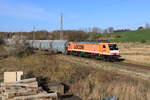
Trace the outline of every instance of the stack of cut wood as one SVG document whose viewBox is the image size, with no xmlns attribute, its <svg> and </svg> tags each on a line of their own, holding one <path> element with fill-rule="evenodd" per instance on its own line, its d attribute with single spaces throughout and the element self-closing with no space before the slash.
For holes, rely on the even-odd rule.
<svg viewBox="0 0 150 100">
<path fill-rule="evenodd" d="M 57 94 L 55 93 L 48 93 L 44 91 L 41 87 L 38 87 L 38 81 L 37 83 L 36 78 L 30 78 L 32 79 L 27 79 L 19 81 L 13 82 L 5 82 L 0 84 L 1 88 L 1 92 L 2 98 L 4 100 L 57 100 Z"/>
</svg>

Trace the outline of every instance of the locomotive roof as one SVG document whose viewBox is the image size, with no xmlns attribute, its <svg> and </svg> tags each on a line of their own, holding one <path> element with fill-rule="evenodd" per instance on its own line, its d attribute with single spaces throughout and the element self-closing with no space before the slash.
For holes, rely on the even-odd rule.
<svg viewBox="0 0 150 100">
<path fill-rule="evenodd" d="M 83 44 L 95 44 L 106 43 L 110 43 L 110 41 L 108 40 L 98 40 L 96 41 L 90 41 L 78 42 L 74 42 L 72 43 Z"/>
<path fill-rule="evenodd" d="M 83 44 L 99 44 L 99 42 L 74 42 L 72 43 Z"/>
<path fill-rule="evenodd" d="M 83 44 L 94 44 L 107 43 L 111 43 L 108 41 L 99 41 L 95 42 L 74 42 L 72 43 Z"/>
</svg>

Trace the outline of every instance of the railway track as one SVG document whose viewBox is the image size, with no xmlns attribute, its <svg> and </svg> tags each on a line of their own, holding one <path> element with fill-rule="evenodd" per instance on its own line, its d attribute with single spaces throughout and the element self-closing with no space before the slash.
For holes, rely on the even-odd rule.
<svg viewBox="0 0 150 100">
<path fill-rule="evenodd" d="M 110 62 L 108 63 L 120 65 L 131 67 L 132 67 L 140 69 L 150 70 L 150 66 L 147 66 L 136 64 L 124 62 Z M 8 55 L 0 55 L 0 60 L 8 57 Z M 87 58 L 90 59 L 92 58 Z M 104 62 L 106 62 L 105 60 Z M 101 59 L 101 61 L 102 61 L 102 60 Z"/>
<path fill-rule="evenodd" d="M 103 62 L 113 64 L 126 66 L 131 67 L 138 68 L 139 69 L 150 70 L 150 66 L 147 66 L 136 64 L 125 62 L 123 62 L 123 60 L 118 61 L 120 62 L 113 62 L 101 60 L 99 61 Z M 84 58 L 88 59 L 92 59 L 93 58 L 89 58 L 85 57 Z M 95 58 L 94 58 L 93 60 L 99 60 Z M 75 56 L 78 57 L 80 56 Z M 82 58 L 83 58 L 84 57 L 82 57 Z"/>
<path fill-rule="evenodd" d="M 141 69 L 150 70 L 150 66 L 147 66 L 135 64 L 131 63 L 123 62 L 110 62 L 114 64 L 127 66 Z"/>
<path fill-rule="evenodd" d="M 114 62 L 107 61 L 101 60 L 99 61 L 111 64 L 121 65 L 124 66 L 138 68 L 139 69 L 150 70 L 150 66 L 147 66 L 136 64 L 125 62 L 123 62 L 122 58 L 120 61 Z M 91 58 L 85 57 L 81 57 L 82 58 L 90 59 L 95 60 L 99 60 L 96 58 Z M 78 57 L 80 56 L 76 56 L 72 55 L 72 56 L 77 57 Z"/>
<path fill-rule="evenodd" d="M 147 66 L 136 64 L 125 62 L 123 62 L 123 60 L 118 61 L 120 62 L 113 62 L 101 60 L 100 61 L 107 63 L 113 64 L 126 66 L 131 67 L 138 68 L 139 69 L 150 70 L 150 66 Z M 90 58 L 84 57 L 84 58 L 88 59 L 92 59 Z M 94 58 L 93 60 L 98 60 Z M 77 57 L 79 57 L 78 55 Z"/>
</svg>

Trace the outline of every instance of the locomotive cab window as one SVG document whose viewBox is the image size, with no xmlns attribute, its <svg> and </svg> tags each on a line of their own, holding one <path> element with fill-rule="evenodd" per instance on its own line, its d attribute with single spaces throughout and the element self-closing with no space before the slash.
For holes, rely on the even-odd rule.
<svg viewBox="0 0 150 100">
<path fill-rule="evenodd" d="M 105 44 L 104 46 L 103 44 L 103 48 L 106 48 Z"/>
<path fill-rule="evenodd" d="M 110 51 L 111 50 L 118 50 L 118 48 L 116 44 L 109 44 Z"/>
</svg>

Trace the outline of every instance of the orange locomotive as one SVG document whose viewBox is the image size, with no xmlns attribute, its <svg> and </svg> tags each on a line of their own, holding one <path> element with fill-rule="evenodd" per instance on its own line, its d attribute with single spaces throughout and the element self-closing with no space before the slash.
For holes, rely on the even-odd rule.
<svg viewBox="0 0 150 100">
<path fill-rule="evenodd" d="M 82 56 L 91 57 L 95 57 L 103 60 L 107 60 L 112 61 L 116 60 L 120 57 L 119 50 L 116 44 L 114 43 L 110 43 L 105 41 L 102 41 L 98 42 L 69 42 L 68 45 L 67 50 L 69 55 L 70 54 Z"/>
</svg>

